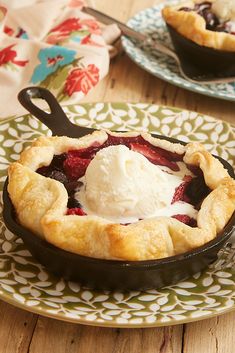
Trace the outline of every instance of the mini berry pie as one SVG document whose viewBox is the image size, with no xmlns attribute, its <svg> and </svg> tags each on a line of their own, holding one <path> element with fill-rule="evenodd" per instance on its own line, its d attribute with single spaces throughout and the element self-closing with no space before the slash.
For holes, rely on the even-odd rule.
<svg viewBox="0 0 235 353">
<path fill-rule="evenodd" d="M 235 208 L 235 181 L 229 175 L 219 160 L 215 158 L 200 144 L 195 142 L 184 145 L 153 137 L 147 133 L 130 132 L 126 133 L 115 133 L 108 131 L 98 131 L 77 139 L 66 137 L 41 137 L 21 154 L 19 161 L 10 165 L 8 191 L 16 213 L 17 221 L 23 226 L 57 247 L 78 254 L 95 258 L 137 261 L 162 258 L 186 252 L 203 245 L 217 236 L 231 218 Z"/>
<path fill-rule="evenodd" d="M 200 45 L 224 51 L 235 52 L 235 0 L 211 0 L 207 1 L 197 0 L 188 0 L 172 6 L 166 6 L 163 10 L 162 14 L 167 24 L 174 28 L 179 34 Z"/>
</svg>

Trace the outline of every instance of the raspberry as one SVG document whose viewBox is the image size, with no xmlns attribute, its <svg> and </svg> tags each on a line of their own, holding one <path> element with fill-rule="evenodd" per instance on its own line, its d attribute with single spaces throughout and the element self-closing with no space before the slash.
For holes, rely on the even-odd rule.
<svg viewBox="0 0 235 353">
<path fill-rule="evenodd" d="M 84 175 L 89 164 L 91 160 L 89 159 L 83 159 L 79 157 L 74 157 L 70 156 L 64 161 L 63 166 L 65 173 L 68 179 L 72 181 L 76 180 L 80 178 Z"/>
<path fill-rule="evenodd" d="M 74 215 L 85 216 L 86 214 L 81 208 L 75 207 L 77 208 L 72 208 L 67 210 L 67 215 Z"/>
<path fill-rule="evenodd" d="M 171 204 L 173 204 L 178 201 L 181 201 L 190 202 L 190 200 L 188 196 L 186 194 L 186 190 L 192 179 L 192 177 L 190 176 L 186 176 L 185 175 L 184 180 L 175 190 L 175 194 L 174 192 L 173 198 L 171 202 Z"/>
<path fill-rule="evenodd" d="M 173 215 L 172 218 L 174 218 L 183 223 L 192 227 L 196 227 L 197 225 L 197 224 L 196 220 L 192 218 L 187 215 L 177 214 L 178 215 Z"/>
</svg>

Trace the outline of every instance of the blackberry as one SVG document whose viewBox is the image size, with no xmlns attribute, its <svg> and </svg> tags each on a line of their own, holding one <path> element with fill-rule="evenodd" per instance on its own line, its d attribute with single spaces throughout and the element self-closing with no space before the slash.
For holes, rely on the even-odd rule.
<svg viewBox="0 0 235 353">
<path fill-rule="evenodd" d="M 71 196 L 68 200 L 68 202 L 67 206 L 69 209 L 72 208 L 82 208 L 81 203 L 80 205 L 79 201 L 72 197 Z"/>
<path fill-rule="evenodd" d="M 67 157 L 67 153 L 65 153 L 58 155 L 54 155 L 53 159 L 51 163 L 51 167 L 54 169 L 61 170 L 63 170 L 63 163 L 66 159 Z"/>
<path fill-rule="evenodd" d="M 50 174 L 49 172 L 48 178 L 49 177 L 58 181 L 64 184 L 68 182 L 66 175 L 61 171 L 57 170 L 53 170 Z"/>
<path fill-rule="evenodd" d="M 72 182 L 67 182 L 65 185 L 65 187 L 67 191 L 70 196 L 73 194 L 74 194 L 75 190 L 78 191 L 81 187 L 83 184 L 82 182 L 76 181 L 70 181 Z"/>
<path fill-rule="evenodd" d="M 206 184 L 203 176 L 199 176 L 197 177 L 192 179 L 192 180 L 188 185 L 186 188 L 185 193 L 189 198 L 190 199 L 190 203 L 196 206 L 202 202 L 205 197 L 209 194 L 210 190 Z"/>
</svg>

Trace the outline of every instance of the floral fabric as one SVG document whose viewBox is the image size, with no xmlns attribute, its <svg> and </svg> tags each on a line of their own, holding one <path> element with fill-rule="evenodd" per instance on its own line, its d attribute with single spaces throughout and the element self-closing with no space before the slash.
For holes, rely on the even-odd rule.
<svg viewBox="0 0 235 353">
<path fill-rule="evenodd" d="M 80 0 L 8 0 L 4 2 L 0 0 L 0 85 L 1 89 L 0 102 L 0 119 L 26 112 L 18 103 L 17 94 L 24 87 L 35 85 L 47 88 L 64 104 L 76 103 L 85 95 L 107 74 L 109 66 L 109 57 L 108 50 L 99 25 L 96 20 L 81 11 L 84 2 Z"/>
</svg>

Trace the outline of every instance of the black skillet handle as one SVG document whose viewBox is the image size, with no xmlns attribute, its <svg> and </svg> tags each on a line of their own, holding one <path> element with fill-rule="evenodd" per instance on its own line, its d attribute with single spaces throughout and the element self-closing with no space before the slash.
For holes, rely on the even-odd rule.
<svg viewBox="0 0 235 353">
<path fill-rule="evenodd" d="M 21 104 L 25 108 L 51 130 L 53 135 L 62 136 L 77 137 L 81 137 L 95 130 L 84 127 L 80 127 L 70 122 L 57 100 L 53 94 L 48 90 L 44 88 L 40 87 L 27 87 L 19 92 L 18 99 Z M 46 112 L 34 104 L 32 99 L 39 98 L 45 100 L 50 108 L 50 112 Z"/>
</svg>

